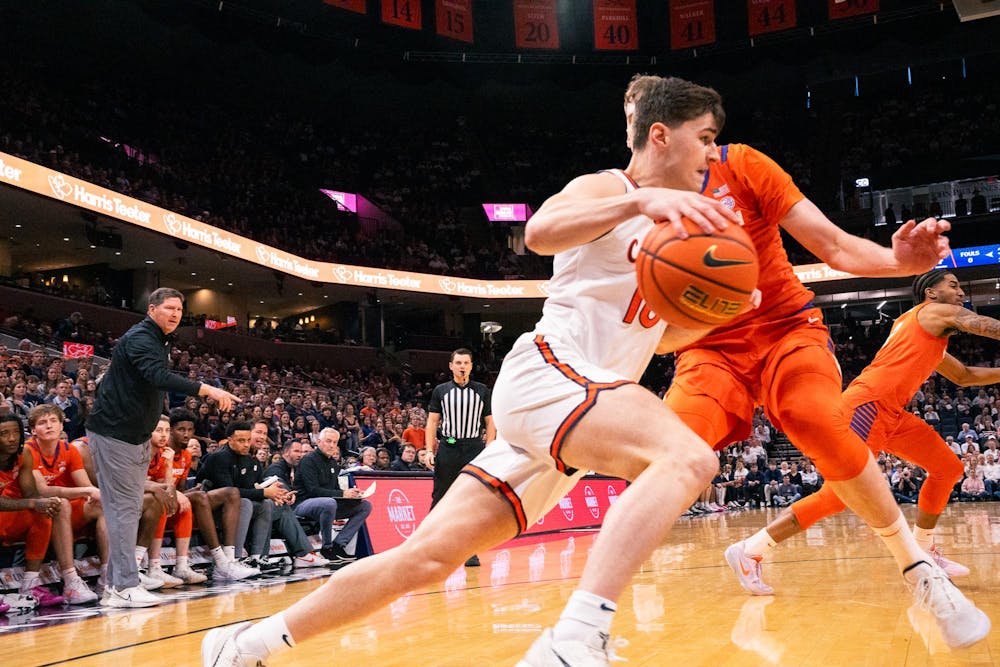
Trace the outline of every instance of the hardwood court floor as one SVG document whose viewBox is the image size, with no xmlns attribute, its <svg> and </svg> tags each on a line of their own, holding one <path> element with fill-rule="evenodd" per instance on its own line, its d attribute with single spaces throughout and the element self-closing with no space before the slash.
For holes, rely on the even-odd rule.
<svg viewBox="0 0 1000 667">
<path fill-rule="evenodd" d="M 777 592 L 772 598 L 751 597 L 740 589 L 721 554 L 727 545 L 756 531 L 773 514 L 773 510 L 718 514 L 679 521 L 668 544 L 656 552 L 621 599 L 612 634 L 613 649 L 625 665 L 661 666 L 676 665 L 824 665 L 1000 665 L 1000 629 L 972 648 L 950 654 L 926 625 L 926 618 L 907 612 L 911 602 L 892 560 L 875 536 L 851 513 L 842 514 L 781 545 L 763 572 Z M 484 566 L 459 570 L 446 584 L 406 595 L 372 616 L 321 637 L 274 659 L 272 665 L 361 665 L 366 667 L 423 665 L 449 667 L 514 665 L 544 626 L 552 625 L 575 585 L 594 537 L 593 533 L 577 533 L 480 555 Z M 198 665 L 198 648 L 206 628 L 266 616 L 320 585 L 320 579 L 200 598 L 188 599 L 156 609 L 106 615 L 52 627 L 0 635 L 4 665 Z M 941 522 L 939 540 L 946 554 L 972 568 L 973 574 L 958 585 L 1000 624 L 1000 503 L 952 505 Z M 904 509 L 912 521 L 914 507 Z"/>
</svg>

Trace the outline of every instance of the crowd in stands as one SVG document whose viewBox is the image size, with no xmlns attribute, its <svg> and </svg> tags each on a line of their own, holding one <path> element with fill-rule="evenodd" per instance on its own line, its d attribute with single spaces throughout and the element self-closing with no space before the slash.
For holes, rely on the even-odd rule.
<svg viewBox="0 0 1000 667">
<path fill-rule="evenodd" d="M 298 107 L 245 109 L 238 101 L 215 99 L 189 114 L 188 101 L 170 96 L 129 94 L 82 77 L 47 86 L 48 72 L 2 66 L 6 93 L 0 101 L 0 149 L 311 259 L 484 278 L 548 277 L 550 261 L 509 250 L 505 229 L 487 224 L 478 205 L 485 200 L 525 201 L 536 207 L 574 175 L 627 163 L 622 124 L 615 118 L 574 133 L 548 120 L 492 110 L 473 119 L 456 115 L 445 127 L 418 123 L 376 124 L 324 115 Z M 873 99 L 832 99 L 822 113 L 785 97 L 754 101 L 753 112 L 741 113 L 738 99 L 733 102 L 726 140 L 748 142 L 773 156 L 822 207 L 831 207 L 830 183 L 814 184 L 815 165 L 825 159 L 842 166 L 841 180 L 875 169 L 897 169 L 932 154 L 941 164 L 1000 146 L 994 118 L 998 100 L 994 91 L 948 80 Z M 363 194 L 401 224 L 374 226 L 342 211 L 318 191 L 322 186 Z M 831 117 L 838 136 L 825 147 L 811 144 Z M 804 249 L 792 248 L 793 263 L 816 261 Z M 115 298 L 106 292 L 88 296 L 94 300 Z"/>
</svg>

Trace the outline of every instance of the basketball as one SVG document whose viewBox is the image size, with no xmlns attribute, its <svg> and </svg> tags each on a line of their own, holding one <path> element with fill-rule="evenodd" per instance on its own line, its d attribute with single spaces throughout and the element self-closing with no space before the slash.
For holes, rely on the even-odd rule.
<svg viewBox="0 0 1000 667">
<path fill-rule="evenodd" d="M 669 223 L 656 224 L 644 238 L 636 262 L 637 281 L 640 293 L 652 310 L 669 324 L 688 329 L 714 328 L 733 320 L 749 300 L 757 283 L 759 268 L 757 253 L 749 236 L 740 226 L 731 224 L 723 231 L 708 235 L 690 220 L 683 220 L 689 235 L 687 239 L 679 239 Z"/>
</svg>

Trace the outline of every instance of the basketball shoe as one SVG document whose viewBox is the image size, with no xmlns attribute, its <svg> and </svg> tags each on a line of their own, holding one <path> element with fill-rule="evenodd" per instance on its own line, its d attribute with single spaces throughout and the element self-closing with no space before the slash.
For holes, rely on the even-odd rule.
<svg viewBox="0 0 1000 667">
<path fill-rule="evenodd" d="M 154 566 L 150 566 L 146 573 L 146 577 L 160 581 L 162 583 L 162 587 L 168 589 L 184 585 L 185 581 L 168 573 L 163 570 L 161 565 Z"/>
<path fill-rule="evenodd" d="M 772 595 L 774 591 L 772 587 L 764 583 L 762 579 L 762 571 L 760 558 L 745 553 L 744 542 L 737 542 L 727 548 L 724 555 L 727 562 L 737 577 L 741 586 L 753 595 Z"/>
<path fill-rule="evenodd" d="M 243 622 L 237 624 L 213 629 L 207 633 L 202 642 L 201 650 L 203 667 L 265 667 L 265 662 L 263 657 L 244 652 L 237 646 L 236 640 L 239 634 L 251 626 L 251 622 Z"/>
<path fill-rule="evenodd" d="M 990 619 L 958 590 L 939 566 L 929 563 L 926 571 L 912 586 L 914 602 L 917 607 L 927 611 L 932 615 L 944 641 L 951 648 L 962 648 L 970 646 L 985 637 L 989 632 L 991 625 Z"/>
<path fill-rule="evenodd" d="M 185 584 L 199 584 L 204 583 L 208 580 L 206 575 L 191 568 L 190 565 L 176 565 L 172 571 L 173 576 L 181 580 Z"/>
<path fill-rule="evenodd" d="M 928 552 L 936 565 L 938 565 L 950 578 L 968 576 L 971 570 L 967 567 L 944 557 L 936 545 L 932 545 Z"/>
<path fill-rule="evenodd" d="M 523 659 L 515 667 L 608 667 L 609 659 L 607 646 L 609 638 L 607 634 L 598 633 L 600 646 L 596 646 L 588 642 L 574 641 L 555 642 L 553 638 L 553 632 L 551 628 L 547 628 L 535 641 Z"/>
<path fill-rule="evenodd" d="M 74 605 L 91 603 L 98 600 L 98 595 L 86 585 L 82 578 L 76 577 L 64 583 L 63 592 L 62 594 L 67 604 Z"/>
<path fill-rule="evenodd" d="M 141 585 L 125 589 L 120 591 L 112 586 L 107 587 L 100 601 L 100 606 L 119 608 L 139 608 L 155 606 L 161 604 L 166 599 L 148 591 Z"/>
</svg>

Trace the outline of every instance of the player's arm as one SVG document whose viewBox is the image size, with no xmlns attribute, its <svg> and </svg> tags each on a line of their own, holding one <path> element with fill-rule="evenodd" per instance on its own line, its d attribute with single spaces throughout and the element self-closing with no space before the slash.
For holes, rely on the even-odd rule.
<svg viewBox="0 0 1000 667">
<path fill-rule="evenodd" d="M 601 237 L 623 222 L 641 214 L 657 221 L 671 221 L 681 238 L 687 237 L 680 219 L 687 217 L 708 233 L 724 229 L 729 222 L 738 223 L 737 215 L 716 201 L 693 192 L 650 187 L 623 193 L 624 185 L 618 177 L 607 172 L 581 176 L 573 180 L 559 193 L 549 198 L 527 223 L 525 230 L 525 244 L 534 252 L 541 255 L 553 255 L 568 249 L 591 242 Z"/>
<path fill-rule="evenodd" d="M 849 234 L 835 225 L 809 199 L 802 199 L 792 206 L 778 224 L 813 254 L 834 269 L 865 277 L 909 276 L 932 270 L 950 250 L 948 240 L 942 234 L 950 229 L 950 222 L 929 218 L 918 224 L 911 220 L 902 225 L 892 236 L 892 248 L 887 248 L 862 238 Z"/>
<path fill-rule="evenodd" d="M 668 324 L 655 351 L 656 354 L 661 355 L 670 353 L 692 344 L 706 335 L 711 332 L 711 329 L 684 329 L 671 324 Z"/>
<path fill-rule="evenodd" d="M 488 446 L 496 437 L 496 427 L 492 415 L 488 415 L 484 417 L 486 429 L 485 430 L 485 442 Z"/>
<path fill-rule="evenodd" d="M 78 498 L 90 498 L 95 501 L 100 501 L 100 493 L 98 489 L 88 484 L 84 486 L 66 487 L 48 485 L 45 479 L 38 470 L 33 470 L 36 485 L 39 496 L 53 498 L 64 498 L 70 500 Z M 76 471 L 85 473 L 84 471 Z"/>
<path fill-rule="evenodd" d="M 428 412 L 425 427 L 425 448 L 427 451 L 427 460 L 429 465 L 433 467 L 436 454 L 437 446 L 437 432 L 440 421 L 441 414 L 436 412 Z"/>
<path fill-rule="evenodd" d="M 941 364 L 935 369 L 947 379 L 960 386 L 984 386 L 1000 382 L 1000 368 L 968 366 L 950 354 L 946 354 Z"/>
<path fill-rule="evenodd" d="M 10 512 L 26 510 L 31 510 L 46 516 L 55 516 L 61 507 L 61 501 L 54 498 L 38 498 L 33 472 L 33 463 L 29 448 L 25 448 L 22 454 L 22 463 L 18 473 L 17 482 L 21 490 L 22 498 L 13 498 L 0 496 L 0 512 Z"/>
</svg>

